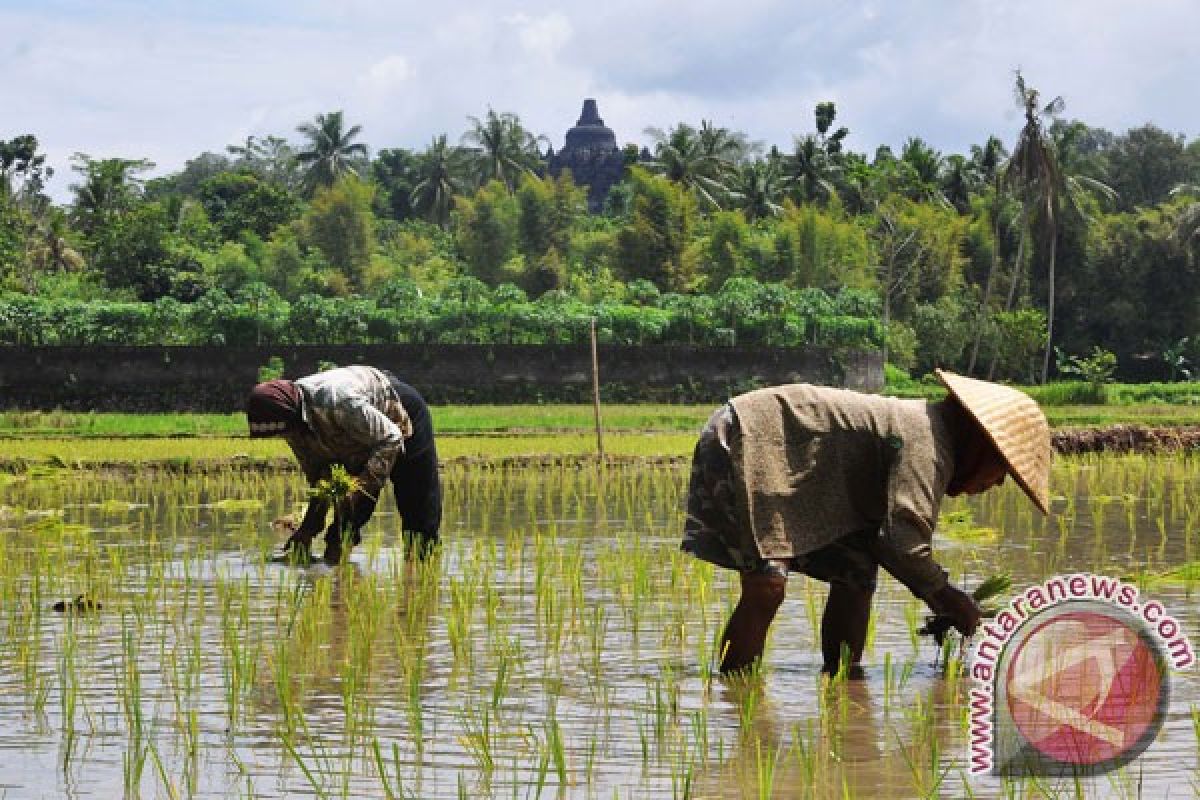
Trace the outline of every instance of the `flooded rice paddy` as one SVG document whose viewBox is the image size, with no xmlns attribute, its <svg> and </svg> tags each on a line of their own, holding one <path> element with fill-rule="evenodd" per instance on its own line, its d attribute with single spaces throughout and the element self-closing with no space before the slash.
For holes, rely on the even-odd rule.
<svg viewBox="0 0 1200 800">
<path fill-rule="evenodd" d="M 679 554 L 685 465 L 448 469 L 444 554 L 421 565 L 403 560 L 391 497 L 382 504 L 348 567 L 303 569 L 268 563 L 280 540 L 270 522 L 301 507 L 304 492 L 299 475 L 133 476 L 46 469 L 0 479 L 0 798 L 180 797 L 587 798 L 663 797 L 1190 796 L 1196 793 L 1200 687 L 1195 672 L 1175 673 L 1165 729 L 1144 756 L 1117 773 L 1079 784 L 969 777 L 965 767 L 968 681 L 953 660 L 948 672 L 935 664 L 938 648 L 916 633 L 925 609 L 892 579 L 881 578 L 865 682 L 823 684 L 815 635 L 826 587 L 796 575 L 775 625 L 760 686 L 726 682 L 712 673 L 715 644 L 736 595 L 735 578 Z M 1087 570 L 1138 579 L 1199 640 L 1193 562 L 1200 558 L 1200 461 L 1179 455 L 1061 458 L 1052 481 L 1054 516 L 1044 521 L 1011 484 L 970 502 L 952 501 L 935 549 L 957 583 L 971 587 L 999 569 L 1009 570 L 1017 589 L 1057 573 Z"/>
</svg>

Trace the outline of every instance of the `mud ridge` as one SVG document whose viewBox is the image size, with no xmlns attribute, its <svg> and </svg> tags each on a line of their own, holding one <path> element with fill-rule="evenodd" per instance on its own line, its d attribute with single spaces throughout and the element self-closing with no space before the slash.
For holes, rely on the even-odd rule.
<svg viewBox="0 0 1200 800">
<path fill-rule="evenodd" d="M 1116 453 L 1165 453 L 1200 450 L 1200 426 L 1172 427 L 1159 427 L 1121 424 L 1101 427 L 1073 428 L 1056 429 L 1052 431 L 1052 440 L 1055 452 L 1066 455 L 1103 452 Z"/>
</svg>

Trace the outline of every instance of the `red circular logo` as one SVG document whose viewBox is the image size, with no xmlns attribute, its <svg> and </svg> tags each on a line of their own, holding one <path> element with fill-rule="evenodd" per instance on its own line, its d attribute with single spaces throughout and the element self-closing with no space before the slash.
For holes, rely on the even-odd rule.
<svg viewBox="0 0 1200 800">
<path fill-rule="evenodd" d="M 1094 768 L 1127 760 L 1143 751 L 1160 728 L 1168 690 L 1164 663 L 1160 651 L 1137 619 L 1116 609 L 1089 603 L 1065 607 L 1050 613 L 1024 636 L 1011 654 L 1004 677 L 1007 712 L 1014 728 L 1026 745 L 1040 757 L 1062 765 Z"/>
</svg>

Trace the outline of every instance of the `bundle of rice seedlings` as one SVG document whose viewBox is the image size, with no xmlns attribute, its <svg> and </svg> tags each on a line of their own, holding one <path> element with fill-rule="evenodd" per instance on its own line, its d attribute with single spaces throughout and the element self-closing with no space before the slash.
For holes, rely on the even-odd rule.
<svg viewBox="0 0 1200 800">
<path fill-rule="evenodd" d="M 989 602 L 1011 590 L 1012 580 L 1008 573 L 998 573 L 988 577 L 971 592 L 971 596 L 980 607 L 984 618 L 994 617 L 1000 611 L 1000 606 Z M 931 615 L 926 617 L 924 626 L 917 630 L 918 634 L 932 636 L 939 647 L 943 646 L 947 635 L 953 628 L 952 619 L 943 615 Z"/>
<path fill-rule="evenodd" d="M 335 509 L 340 508 L 341 503 L 350 495 L 361 488 L 361 482 L 342 465 L 336 464 L 331 467 L 329 477 L 318 480 L 316 484 L 308 490 L 310 498 L 326 502 Z"/>
<path fill-rule="evenodd" d="M 308 491 L 308 495 L 311 500 L 323 502 L 333 509 L 335 528 L 341 535 L 349 524 L 349 515 L 345 507 L 347 497 L 361 489 L 362 483 L 342 465 L 336 464 L 331 467 L 329 477 L 320 479 Z M 303 547 L 292 547 L 290 538 L 282 553 L 272 557 L 272 561 L 279 563 L 298 564 L 307 566 L 313 560 L 306 543 Z M 276 532 L 290 536 L 294 535 L 298 527 L 295 517 L 290 515 L 273 520 L 272 526 Z M 325 545 L 329 546 L 329 538 L 327 533 Z"/>
</svg>

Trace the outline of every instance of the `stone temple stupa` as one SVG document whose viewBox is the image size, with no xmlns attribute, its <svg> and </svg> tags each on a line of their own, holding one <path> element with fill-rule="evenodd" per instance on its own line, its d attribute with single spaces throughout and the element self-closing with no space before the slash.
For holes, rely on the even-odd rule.
<svg viewBox="0 0 1200 800">
<path fill-rule="evenodd" d="M 564 169 L 569 169 L 576 184 L 588 186 L 588 208 L 593 213 L 601 211 L 610 188 L 622 179 L 624 168 L 624 159 L 612 130 L 605 126 L 598 113 L 596 101 L 591 97 L 584 100 L 581 116 L 575 126 L 567 131 L 563 149 L 549 155 L 548 170 L 557 177 Z"/>
</svg>

